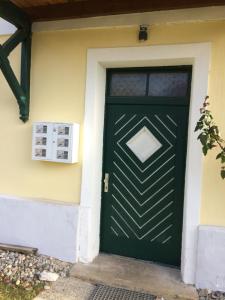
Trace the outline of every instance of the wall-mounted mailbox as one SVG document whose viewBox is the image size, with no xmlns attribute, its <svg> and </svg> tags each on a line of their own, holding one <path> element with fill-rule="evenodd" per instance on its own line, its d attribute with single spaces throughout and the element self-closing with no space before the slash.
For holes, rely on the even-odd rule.
<svg viewBox="0 0 225 300">
<path fill-rule="evenodd" d="M 64 123 L 42 122 L 35 122 L 33 125 L 32 150 L 32 160 L 39 160 L 56 162 L 67 163 L 74 163 L 78 162 L 79 135 L 79 124 L 73 123 Z"/>
</svg>

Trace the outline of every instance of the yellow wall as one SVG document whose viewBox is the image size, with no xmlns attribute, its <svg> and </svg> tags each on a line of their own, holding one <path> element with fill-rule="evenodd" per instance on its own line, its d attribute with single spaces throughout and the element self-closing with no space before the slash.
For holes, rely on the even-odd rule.
<svg viewBox="0 0 225 300">
<path fill-rule="evenodd" d="M 151 26 L 149 41 L 143 44 L 137 41 L 137 27 L 121 28 L 98 29 L 35 33 L 33 37 L 32 57 L 31 106 L 30 121 L 25 125 L 18 120 L 17 104 L 3 77 L 0 74 L 0 125 L 1 131 L 0 135 L 2 143 L 0 150 L 0 194 L 50 199 L 79 203 L 81 175 L 82 168 L 81 163 L 70 165 L 31 161 L 31 126 L 33 121 L 56 121 L 79 122 L 82 126 L 84 110 L 85 76 L 87 48 L 91 48 L 152 45 L 161 44 L 212 42 L 212 61 L 209 86 L 209 94 L 211 98 L 213 112 L 224 136 L 225 136 L 225 57 L 224 53 L 225 45 L 225 22 L 207 22 L 161 25 Z M 219 172 L 220 164 L 214 159 L 215 153 L 204 159 L 204 167 L 201 222 L 204 224 L 225 225 L 225 182 L 220 179 Z M 11 58 L 12 64 L 18 72 L 19 69 L 19 50 Z M 81 142 L 80 152 L 82 152 L 82 137 Z"/>
</svg>

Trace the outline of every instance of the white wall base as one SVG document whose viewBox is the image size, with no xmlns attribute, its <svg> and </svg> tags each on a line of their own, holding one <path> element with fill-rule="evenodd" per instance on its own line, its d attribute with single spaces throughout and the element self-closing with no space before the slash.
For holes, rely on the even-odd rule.
<svg viewBox="0 0 225 300">
<path fill-rule="evenodd" d="M 207 226 L 199 226 L 198 252 L 197 261 L 196 284 L 196 288 L 207 288 L 212 290 L 221 291 L 225 292 L 225 227 Z"/>
<path fill-rule="evenodd" d="M 40 254 L 44 254 L 50 256 L 69 262 L 76 262 L 77 258 L 77 235 L 79 212 L 79 208 L 77 205 L 53 202 L 39 201 L 9 197 L 0 195 L 0 243 L 4 243 L 17 245 L 34 247 L 38 248 Z"/>
</svg>

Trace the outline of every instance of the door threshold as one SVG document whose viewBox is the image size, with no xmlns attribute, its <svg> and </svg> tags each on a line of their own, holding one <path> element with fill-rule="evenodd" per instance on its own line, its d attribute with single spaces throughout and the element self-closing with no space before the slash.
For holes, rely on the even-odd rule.
<svg viewBox="0 0 225 300">
<path fill-rule="evenodd" d="M 149 293 L 153 295 L 162 297 L 167 300 L 181 299 L 184 300 L 198 300 L 197 290 L 192 286 L 188 286 L 182 282 L 181 277 L 180 270 L 166 266 L 162 266 L 149 262 L 126 257 L 101 253 L 92 263 L 88 264 L 79 263 L 75 264 L 71 271 L 71 276 L 77 278 L 93 283 L 100 283 L 106 285 L 125 288 L 130 290 Z"/>
</svg>

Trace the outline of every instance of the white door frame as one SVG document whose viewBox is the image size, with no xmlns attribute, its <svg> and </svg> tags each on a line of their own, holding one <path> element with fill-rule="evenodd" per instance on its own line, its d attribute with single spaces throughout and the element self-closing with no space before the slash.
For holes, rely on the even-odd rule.
<svg viewBox="0 0 225 300">
<path fill-rule="evenodd" d="M 194 132 L 194 128 L 199 115 L 199 109 L 205 96 L 207 95 L 208 77 L 210 62 L 210 49 L 211 47 L 209 43 L 169 45 L 138 47 L 114 48 L 89 49 L 87 57 L 87 68 L 84 123 L 84 140 L 83 165 L 79 227 L 79 236 L 78 240 L 79 246 L 79 261 L 84 262 L 90 262 L 99 254 L 100 226 L 101 192 L 103 145 L 103 135 L 105 100 L 106 68 L 121 67 L 139 67 L 187 65 L 193 65 L 193 70 L 190 108 L 187 153 L 185 181 L 184 211 L 183 220 L 181 270 L 183 281 L 194 285 L 195 281 L 197 246 L 197 229 L 200 223 L 201 182 L 202 174 L 202 157 L 201 148 Z"/>
</svg>

